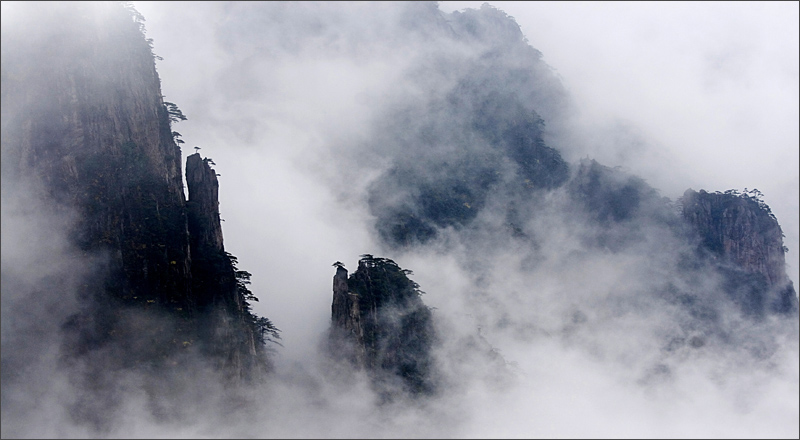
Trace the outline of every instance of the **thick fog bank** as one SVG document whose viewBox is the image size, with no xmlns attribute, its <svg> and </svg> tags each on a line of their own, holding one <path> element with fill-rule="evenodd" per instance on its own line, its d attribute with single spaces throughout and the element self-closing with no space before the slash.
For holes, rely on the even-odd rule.
<svg viewBox="0 0 800 440">
<path fill-rule="evenodd" d="M 626 9 L 624 5 L 508 2 L 465 12 L 463 2 L 257 2 L 134 2 L 153 41 L 164 95 L 189 117 L 172 128 L 182 133 L 184 159 L 196 146 L 217 164 L 225 246 L 253 276 L 251 289 L 260 299 L 253 308 L 281 329 L 282 347 L 275 346 L 275 373 L 246 389 L 227 390 L 201 360 L 176 377 L 162 378 L 123 372 L 102 376 L 106 383 L 76 385 L 70 374 L 90 367 L 60 362 L 63 322 L 80 307 L 74 284 L 103 265 L 103 255 L 78 255 L 69 242 L 70 210 L 39 204 L 30 185 L 11 185 L 4 171 L 2 207 L 3 436 L 18 437 L 696 437 L 798 437 L 798 322 L 776 316 L 754 321 L 728 302 L 718 272 L 692 262 L 693 245 L 677 232 L 678 198 L 686 189 L 760 188 L 786 234 L 788 276 L 798 282 L 797 43 L 796 6 L 704 5 L 685 25 L 686 5 Z M 425 398 L 403 396 L 383 404 L 364 372 L 348 370 L 321 355 L 331 316 L 333 262 L 340 261 L 352 271 L 363 253 L 394 259 L 419 284 L 432 311 L 440 341 L 434 350 L 440 392 Z M 616 171 L 609 180 L 640 176 L 656 196 L 622 221 L 604 220 L 578 207 L 573 181 L 587 156 Z M 401 224 L 406 215 L 429 219 L 417 229 L 381 231 L 381 219 Z M 504 139 L 517 128 L 537 160 L 529 162 Z M 691 26 L 705 27 L 720 39 L 692 39 Z M 455 206 L 437 204 L 449 190 L 462 197 Z M 11 26 L 13 8 L 3 4 L 3 27 Z M 115 400 L 114 411 L 105 411 L 96 396 Z M 168 391 L 155 401 L 149 391 L 156 386 Z M 78 409 L 103 420 L 92 425 Z"/>
</svg>

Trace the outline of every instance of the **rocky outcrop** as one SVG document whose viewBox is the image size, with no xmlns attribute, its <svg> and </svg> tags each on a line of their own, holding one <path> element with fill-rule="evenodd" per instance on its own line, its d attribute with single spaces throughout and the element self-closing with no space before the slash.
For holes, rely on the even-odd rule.
<svg viewBox="0 0 800 440">
<path fill-rule="evenodd" d="M 412 272 L 399 268 L 395 262 L 389 259 L 365 255 L 360 259 L 358 269 L 348 278 L 346 269 L 339 264 L 333 282 L 332 321 L 330 335 L 330 351 L 335 358 L 349 362 L 354 368 L 366 370 L 379 392 L 387 398 L 399 390 L 415 395 L 432 393 L 435 389 L 434 366 L 431 351 L 436 338 L 430 309 L 421 300 L 419 286 L 406 276 Z"/>
<path fill-rule="evenodd" d="M 4 183 L 35 180 L 44 194 L 30 195 L 77 208 L 81 216 L 73 232 L 76 243 L 86 251 L 102 251 L 108 255 L 110 272 L 122 285 L 113 289 L 116 296 L 126 301 L 138 300 L 183 307 L 189 302 L 190 266 L 179 149 L 172 137 L 151 50 L 129 12 L 118 5 L 36 4 L 26 8 L 20 25 L 29 31 L 17 34 L 11 26 L 4 26 L 2 74 L 3 162 Z"/>
<path fill-rule="evenodd" d="M 204 310 L 215 305 L 226 305 L 234 308 L 239 306 L 235 292 L 236 282 L 231 262 L 224 249 L 219 210 L 218 193 L 219 185 L 215 171 L 210 166 L 208 161 L 196 153 L 187 157 L 186 166 L 186 175 L 189 197 L 186 205 L 191 252 L 192 290 L 199 309 Z"/>
<path fill-rule="evenodd" d="M 196 153 L 187 157 L 186 176 L 189 196 L 186 204 L 191 253 L 192 293 L 197 306 L 198 336 L 205 352 L 218 362 L 219 367 L 237 381 L 250 377 L 259 370 L 269 370 L 270 365 L 258 335 L 260 331 L 258 318 L 251 313 L 245 295 L 251 294 L 244 284 L 249 283 L 249 273 L 237 270 L 235 258 L 224 250 L 218 195 L 219 184 L 216 173 L 210 166 L 210 161 Z"/>
<path fill-rule="evenodd" d="M 344 352 L 340 351 L 339 356 L 348 360 L 355 365 L 362 366 L 366 365 L 366 349 L 364 343 L 364 332 L 361 323 L 361 309 L 358 295 L 349 291 L 348 284 L 348 271 L 342 265 L 336 265 L 337 269 L 333 279 L 333 294 L 331 331 L 334 335 L 332 340 L 347 341 L 339 345 L 339 350 L 345 350 Z"/>
<path fill-rule="evenodd" d="M 189 157 L 187 171 L 190 199 L 186 202 L 181 173 L 181 152 L 171 129 L 172 122 L 183 118 L 175 105 L 164 101 L 150 43 L 143 34 L 143 19 L 132 7 L 112 2 L 99 4 L 35 3 L 17 6 L 15 24 L 2 27 L 2 162 L 4 193 L 41 200 L 45 206 L 59 205 L 76 214 L 67 235 L 82 254 L 94 256 L 104 264 L 94 265 L 80 287 L 81 311 L 64 325 L 68 337 L 63 348 L 67 357 L 101 351 L 126 353 L 95 362 L 101 367 L 122 369 L 142 365 L 168 367 L 197 346 L 228 367 L 233 376 L 243 377 L 250 365 L 262 363 L 264 351 L 257 343 L 258 319 L 249 311 L 241 272 L 235 269 L 235 258 L 224 252 L 218 205 L 218 184 L 215 173 L 197 153 Z"/>
<path fill-rule="evenodd" d="M 792 283 L 786 275 L 785 250 L 783 243 L 783 234 L 777 220 L 766 205 L 756 197 L 732 191 L 711 193 L 702 190 L 698 192 L 688 189 L 682 197 L 682 215 L 695 231 L 700 246 L 724 273 L 730 291 L 746 290 L 734 297 L 748 312 L 760 315 L 766 313 L 796 314 L 798 310 L 796 293 Z"/>
<path fill-rule="evenodd" d="M 215 172 L 209 165 L 209 159 L 202 159 L 198 152 L 187 157 L 186 164 L 186 178 L 189 194 L 187 208 L 192 215 L 189 217 L 192 249 L 201 252 L 224 252 L 223 240 L 218 203 L 219 183 Z"/>
</svg>

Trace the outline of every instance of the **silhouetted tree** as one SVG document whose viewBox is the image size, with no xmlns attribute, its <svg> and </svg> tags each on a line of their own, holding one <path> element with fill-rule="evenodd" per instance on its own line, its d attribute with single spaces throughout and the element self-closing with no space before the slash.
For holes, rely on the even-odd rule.
<svg viewBox="0 0 800 440">
<path fill-rule="evenodd" d="M 168 112 L 169 118 L 172 123 L 176 123 L 180 121 L 187 120 L 187 118 L 177 106 L 177 105 L 171 102 L 165 101 L 164 100 L 164 104 Z"/>
</svg>

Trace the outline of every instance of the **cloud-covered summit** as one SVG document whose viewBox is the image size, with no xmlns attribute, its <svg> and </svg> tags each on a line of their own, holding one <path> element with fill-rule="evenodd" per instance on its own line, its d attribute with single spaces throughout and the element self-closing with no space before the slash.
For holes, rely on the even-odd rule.
<svg viewBox="0 0 800 440">
<path fill-rule="evenodd" d="M 652 177 L 607 160 L 623 153 L 593 158 L 599 142 L 612 151 L 636 149 L 637 129 L 591 131 L 574 120 L 581 105 L 544 60 L 553 60 L 506 12 L 489 6 L 453 12 L 434 2 L 296 2 L 222 3 L 138 3 L 154 46 L 166 99 L 178 103 L 188 118 L 177 127 L 189 147 L 196 145 L 217 163 L 225 244 L 253 275 L 251 288 L 262 300 L 256 305 L 283 330 L 274 379 L 239 396 L 231 396 L 206 379 L 202 391 L 184 376 L 173 399 L 151 407 L 141 395 L 143 377 L 118 377 L 126 408 L 102 435 L 111 436 L 429 436 L 797 436 L 797 330 L 774 318 L 753 322 L 725 298 L 724 281 L 713 266 L 695 257 L 695 244 L 683 236 L 677 197 L 663 198 Z M 319 342 L 330 324 L 332 261 L 353 261 L 363 253 L 387 256 L 414 272 L 443 342 L 433 354 L 447 386 L 431 401 L 380 405 L 362 376 L 334 376 L 319 355 Z M 68 381 L 37 362 L 33 369 L 45 385 L 13 389 L 18 412 L 3 404 L 4 427 L 10 414 L 28 414 L 13 427 L 15 432 L 64 436 L 97 433 L 73 424 L 62 403 L 74 394 Z M 22 336 L 7 323 L 8 273 L 15 273 L 5 226 L 11 210 L 4 192 L 3 341 Z M 26 248 L 27 261 L 66 261 L 39 245 Z M 11 223 L 21 232 L 52 217 L 37 215 Z M 57 415 L 52 425 L 35 425 L 45 413 Z M 10 310 L 29 310 L 19 296 Z M 45 292 L 43 304 L 58 304 Z"/>
</svg>

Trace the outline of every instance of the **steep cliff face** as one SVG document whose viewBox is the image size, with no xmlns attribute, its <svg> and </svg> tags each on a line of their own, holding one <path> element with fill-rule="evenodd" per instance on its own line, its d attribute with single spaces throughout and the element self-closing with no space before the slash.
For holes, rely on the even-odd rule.
<svg viewBox="0 0 800 440">
<path fill-rule="evenodd" d="M 48 197 L 53 201 L 77 207 L 83 215 L 74 232 L 76 242 L 87 251 L 108 250 L 110 271 L 124 283 L 116 295 L 126 300 L 151 300 L 180 307 L 189 301 L 189 254 L 180 163 L 180 150 L 173 140 L 150 48 L 129 13 L 117 5 L 48 5 L 30 7 L 21 26 L 30 26 L 33 31 L 22 34 L 9 31 L 3 35 L 2 103 L 3 115 L 3 172 L 24 179 L 30 177 L 41 180 Z"/>
<path fill-rule="evenodd" d="M 187 204 L 187 208 L 191 214 L 189 218 L 192 248 L 203 253 L 224 252 L 222 231 L 218 203 L 219 183 L 215 172 L 209 165 L 209 160 L 201 158 L 199 152 L 187 157 L 186 166 L 186 175 L 189 197 Z"/>
<path fill-rule="evenodd" d="M 214 171 L 195 153 L 187 163 L 190 200 L 186 203 L 181 174 L 181 151 L 174 138 L 170 123 L 180 119 L 178 109 L 163 99 L 150 41 L 145 39 L 141 17 L 133 8 L 113 2 L 33 4 L 19 7 L 17 22 L 3 28 L 2 73 L 2 124 L 3 184 L 15 187 L 7 191 L 71 209 L 77 217 L 67 232 L 72 243 L 84 253 L 102 261 L 80 285 L 81 311 L 64 324 L 67 335 L 64 350 L 69 356 L 125 347 L 125 356 L 111 355 L 96 367 L 127 368 L 140 364 L 175 365 L 174 359 L 198 345 L 237 377 L 244 377 L 251 367 L 266 363 L 258 329 L 275 330 L 268 321 L 260 321 L 250 311 L 246 298 L 248 273 L 235 269 L 235 258 L 224 252 L 218 207 L 218 184 Z"/>
<path fill-rule="evenodd" d="M 192 282 L 192 289 L 199 309 L 205 310 L 217 305 L 236 306 L 235 279 L 231 263 L 224 250 L 218 202 L 218 191 L 219 185 L 216 174 L 207 161 L 196 153 L 187 157 L 186 166 L 186 175 L 189 197 L 186 205 L 190 243 L 192 254 L 191 268 L 193 277 Z"/>
<path fill-rule="evenodd" d="M 232 373 L 237 380 L 250 377 L 259 370 L 268 370 L 270 366 L 258 334 L 261 330 L 257 318 L 251 312 L 245 295 L 251 294 L 245 285 L 249 279 L 249 273 L 237 270 L 235 258 L 224 250 L 218 196 L 219 185 L 215 171 L 210 167 L 208 159 L 203 159 L 196 153 L 187 157 L 186 175 L 189 197 L 186 205 L 191 252 L 192 294 L 196 303 L 199 326 L 198 334 L 205 351 L 220 361 L 221 368 Z"/>
<path fill-rule="evenodd" d="M 732 291 L 745 290 L 736 294 L 735 298 L 747 311 L 760 315 L 765 312 L 776 313 L 798 313 L 797 299 L 793 285 L 786 275 L 785 254 L 782 231 L 779 224 L 766 205 L 755 197 L 730 191 L 725 193 L 709 193 L 703 190 L 698 192 L 688 189 L 682 199 L 682 215 L 696 232 L 700 245 L 725 273 Z"/>
<path fill-rule="evenodd" d="M 332 341 L 341 341 L 342 343 L 336 344 L 342 358 L 350 360 L 355 365 L 366 366 L 366 348 L 364 344 L 364 332 L 361 322 L 361 308 L 358 295 L 349 291 L 348 283 L 348 271 L 342 266 L 338 266 L 334 276 L 333 283 L 332 322 L 331 327 Z"/>
<path fill-rule="evenodd" d="M 401 269 L 392 260 L 365 255 L 360 259 L 358 269 L 348 278 L 346 269 L 338 264 L 333 281 L 333 293 L 331 335 L 331 352 L 338 358 L 348 361 L 356 368 L 365 369 L 372 378 L 376 388 L 387 396 L 391 396 L 393 392 L 403 390 L 413 395 L 432 393 L 435 388 L 435 369 L 431 351 L 436 338 L 430 309 L 422 302 L 418 285 L 406 277 L 411 271 Z"/>
</svg>

